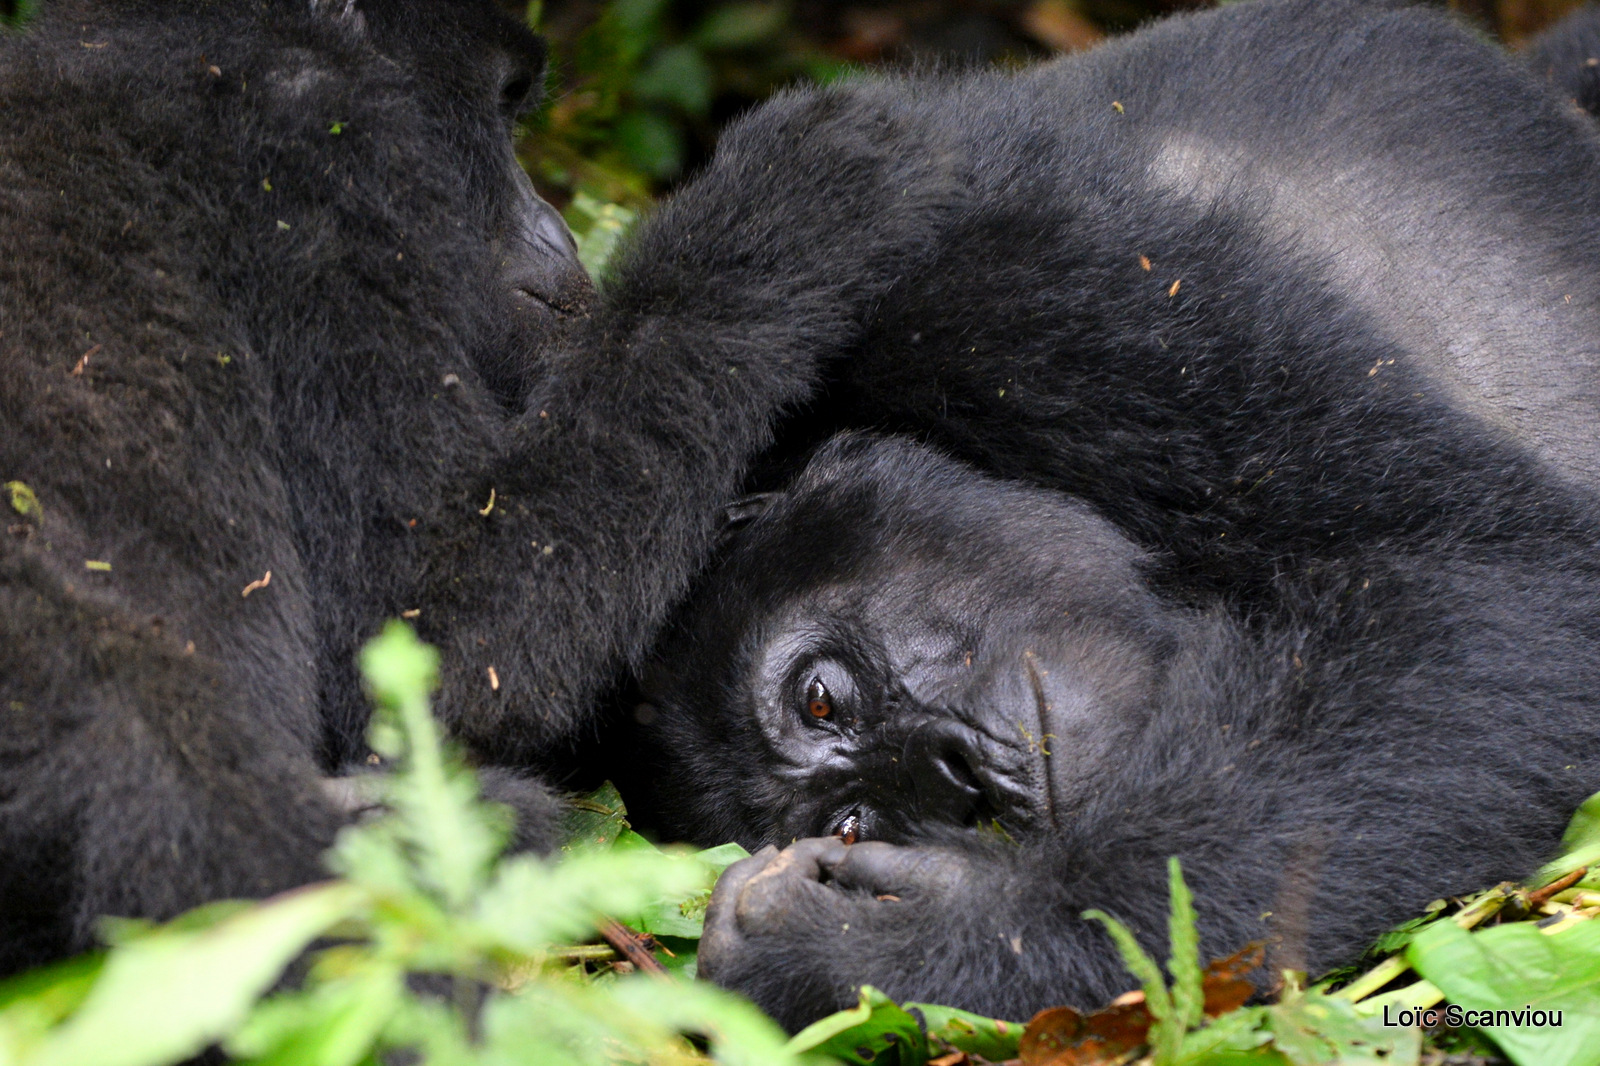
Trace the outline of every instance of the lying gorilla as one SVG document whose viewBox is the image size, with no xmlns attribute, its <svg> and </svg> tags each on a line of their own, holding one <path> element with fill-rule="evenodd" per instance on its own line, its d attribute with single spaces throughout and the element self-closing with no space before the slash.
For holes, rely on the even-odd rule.
<svg viewBox="0 0 1600 1066">
<path fill-rule="evenodd" d="M 728 871 L 712 901 L 702 969 L 795 1026 L 846 1003 L 855 984 L 1016 1018 L 1058 1001 L 1090 1006 L 1129 985 L 1115 950 L 1082 909 L 1112 909 L 1153 948 L 1163 947 L 1167 856 L 1179 855 L 1197 896 L 1205 950 L 1220 956 L 1262 935 L 1277 940 L 1275 965 L 1330 966 L 1433 899 L 1526 873 L 1554 847 L 1570 811 L 1600 784 L 1600 359 L 1600 161 L 1592 131 L 1507 58 L 1435 14 L 1381 5 L 1284 0 L 1187 17 L 1036 71 L 857 87 L 856 120 L 865 132 L 887 112 L 969 173 L 968 199 L 946 216 L 936 243 L 879 308 L 860 352 L 831 371 L 828 395 L 785 433 L 795 447 L 853 424 L 908 433 L 1010 485 L 903 443 L 849 437 L 833 444 L 735 540 L 643 675 L 643 753 L 655 761 L 639 803 L 671 837 L 777 846 Z"/>
<path fill-rule="evenodd" d="M 573 738 L 592 728 L 596 695 L 647 642 L 709 552 L 716 520 L 781 406 L 807 396 L 818 356 L 845 348 L 946 195 L 932 163 L 899 148 L 891 129 L 863 141 L 814 101 L 776 106 L 731 138 L 714 167 L 631 245 L 604 296 L 592 302 L 561 221 L 535 197 L 512 154 L 509 131 L 543 79 L 544 46 L 487 0 L 180 0 L 156 4 L 54 0 L 26 35 L 0 35 L 0 481 L 9 518 L 0 531 L 0 974 L 88 945 L 99 914 L 162 917 L 214 897 L 260 895 L 320 877 L 319 857 L 346 815 L 321 790 L 321 776 L 363 759 L 365 714 L 352 654 L 386 617 L 404 613 L 444 654 L 440 712 L 481 762 L 557 770 Z M 555 804 L 542 786 L 501 776 L 499 793 L 520 805 L 524 842 L 547 843 Z M 782 144 L 793 166 L 775 170 L 751 145 Z M 838 166 L 855 184 L 836 197 L 822 182 Z"/>
<path fill-rule="evenodd" d="M 1473 534 L 1351 547 L 1280 575 L 1271 607 L 1246 609 L 1222 596 L 1192 607 L 1155 594 L 1146 579 L 1164 568 L 1083 503 L 1059 493 L 992 480 L 910 442 L 844 436 L 825 446 L 788 491 L 770 498 L 710 577 L 652 673 L 647 748 L 663 753 L 648 802 L 671 836 L 765 845 L 833 833 L 872 844 L 811 839 L 735 866 L 718 886 L 700 953 L 702 973 L 749 994 L 792 1027 L 844 1003 L 855 983 L 1016 1018 L 1053 1002 L 1099 1003 L 1129 983 L 1116 954 L 1081 910 L 1108 907 L 1157 948 L 1165 937 L 1166 856 L 1178 854 L 1197 897 L 1205 945 L 1219 955 L 1261 936 L 1279 938 L 1276 962 L 1321 968 L 1355 957 L 1380 931 L 1437 898 L 1524 874 L 1548 854 L 1572 808 L 1600 782 L 1600 730 L 1592 714 L 1600 671 L 1600 566 L 1565 539 L 1532 533 L 1496 546 Z"/>
</svg>

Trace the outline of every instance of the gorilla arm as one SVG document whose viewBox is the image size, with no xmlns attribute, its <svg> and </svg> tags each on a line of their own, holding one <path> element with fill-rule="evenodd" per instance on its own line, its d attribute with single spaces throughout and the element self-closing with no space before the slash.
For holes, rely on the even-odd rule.
<svg viewBox="0 0 1600 1066">
<path fill-rule="evenodd" d="M 494 499 L 485 516 L 471 515 L 451 547 L 470 567 L 441 568 L 431 575 L 423 599 L 444 609 L 423 611 L 421 633 L 446 648 L 445 692 L 439 702 L 454 731 L 496 758 L 536 761 L 574 733 L 574 713 L 586 714 L 602 682 L 641 654 L 708 555 L 722 505 L 735 497 L 748 461 L 769 439 L 778 413 L 810 394 L 820 359 L 840 356 L 864 334 L 866 313 L 897 281 L 959 195 L 958 178 L 917 128 L 901 129 L 873 100 L 878 87 L 869 84 L 782 97 L 727 132 L 708 171 L 654 216 L 620 253 L 592 316 L 579 323 L 532 392 L 494 484 L 484 483 L 475 510 Z"/>
</svg>

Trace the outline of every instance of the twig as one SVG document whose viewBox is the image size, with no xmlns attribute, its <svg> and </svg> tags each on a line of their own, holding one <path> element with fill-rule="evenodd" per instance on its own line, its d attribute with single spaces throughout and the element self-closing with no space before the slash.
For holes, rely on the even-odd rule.
<svg viewBox="0 0 1600 1066">
<path fill-rule="evenodd" d="M 603 919 L 599 927 L 600 936 L 641 972 L 665 975 L 666 970 L 653 954 L 648 936 L 634 932 L 612 919 Z"/>
<path fill-rule="evenodd" d="M 1362 1001 L 1407 972 L 1410 968 L 1404 951 L 1400 951 L 1381 962 L 1333 995 L 1355 1002 Z M 1446 919 L 1453 921 L 1462 928 L 1470 930 L 1498 912 L 1505 904 L 1513 887 L 1508 881 L 1486 892 L 1472 904 Z M 1555 892 L 1566 886 L 1557 881 L 1552 887 Z M 1562 882 L 1574 883 L 1563 877 Z"/>
<path fill-rule="evenodd" d="M 1580 867 L 1561 878 L 1527 895 L 1527 906 L 1531 911 L 1541 906 L 1556 894 L 1575 884 L 1585 876 L 1588 871 L 1587 867 Z"/>
<path fill-rule="evenodd" d="M 614 960 L 619 957 L 617 950 L 608 944 L 604 945 L 570 945 L 552 949 L 550 954 L 554 957 L 567 961 L 582 962 L 586 961 L 605 962 Z"/>
</svg>

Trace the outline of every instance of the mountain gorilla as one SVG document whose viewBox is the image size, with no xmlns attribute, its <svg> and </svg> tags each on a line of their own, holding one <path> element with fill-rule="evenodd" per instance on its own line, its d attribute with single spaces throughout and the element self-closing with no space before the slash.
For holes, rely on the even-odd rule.
<svg viewBox="0 0 1600 1066">
<path fill-rule="evenodd" d="M 648 641 L 710 550 L 720 507 L 733 495 L 780 406 L 808 395 L 817 357 L 846 347 L 948 199 L 937 161 L 899 148 L 892 115 L 865 141 L 822 100 L 791 99 L 745 125 L 698 184 L 634 241 L 604 296 L 592 301 L 563 226 L 516 166 L 508 133 L 543 81 L 543 44 L 484 0 L 54 0 L 26 34 L 0 37 L 0 478 L 9 519 L 0 530 L 0 973 L 86 946 L 102 913 L 162 917 L 214 897 L 260 895 L 320 877 L 318 858 L 346 816 L 321 789 L 321 777 L 363 759 L 365 714 L 352 654 L 386 616 L 405 614 L 444 653 L 439 711 L 480 763 L 556 769 L 573 738 L 591 727 L 597 693 Z M 499 772 L 495 791 L 519 806 L 524 843 L 549 843 L 555 804 L 540 782 Z M 761 144 L 781 144 L 791 167 L 772 168 Z M 834 167 L 849 171 L 849 189 L 824 187 Z"/>
<path fill-rule="evenodd" d="M 1181 858 L 1213 956 L 1267 936 L 1281 967 L 1349 962 L 1382 930 L 1437 898 L 1528 873 L 1555 845 L 1571 810 L 1600 783 L 1600 151 L 1583 121 L 1503 55 L 1436 14 L 1379 4 L 1263 0 L 1169 21 L 1097 50 L 1030 71 L 870 83 L 830 94 L 868 137 L 884 115 L 920 136 L 919 155 L 956 159 L 969 185 L 932 245 L 877 310 L 857 352 L 831 369 L 827 393 L 783 434 L 796 449 L 851 425 L 914 436 L 835 438 L 789 487 L 739 510 L 747 520 L 642 674 L 642 753 L 654 764 L 636 803 L 670 837 L 772 846 L 726 873 L 712 902 L 700 966 L 795 1026 L 849 1002 L 855 984 L 1014 1018 L 1059 1001 L 1091 1006 L 1130 984 L 1116 951 L 1083 909 L 1113 910 L 1154 950 L 1164 947 L 1168 855 Z"/>
</svg>

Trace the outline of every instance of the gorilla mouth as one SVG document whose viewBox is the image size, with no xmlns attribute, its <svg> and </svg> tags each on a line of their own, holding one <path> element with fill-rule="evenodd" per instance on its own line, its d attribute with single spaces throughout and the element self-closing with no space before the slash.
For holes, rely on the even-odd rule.
<svg viewBox="0 0 1600 1066">
<path fill-rule="evenodd" d="M 521 203 L 519 211 L 502 239 L 502 275 L 514 299 L 526 304 L 538 305 L 538 310 L 564 316 L 581 313 L 593 291 L 593 285 L 579 258 L 575 240 L 559 213 L 535 193 L 526 175 L 519 167 L 515 171 Z"/>
<path fill-rule="evenodd" d="M 545 286 L 536 287 L 514 281 L 512 285 L 512 296 L 522 302 L 537 305 L 559 316 L 571 316 L 581 312 L 585 304 L 585 293 L 577 291 L 578 286 L 571 286 L 568 291 L 557 291 Z"/>
</svg>

